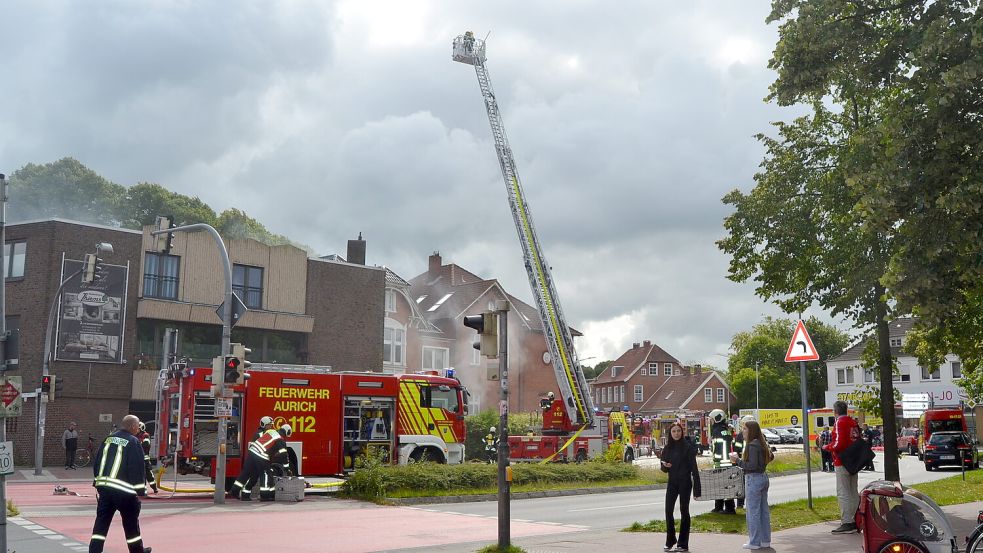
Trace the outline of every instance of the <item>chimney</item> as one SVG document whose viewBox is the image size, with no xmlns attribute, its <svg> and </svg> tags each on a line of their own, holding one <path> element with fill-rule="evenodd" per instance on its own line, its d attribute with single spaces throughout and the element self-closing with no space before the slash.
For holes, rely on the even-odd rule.
<svg viewBox="0 0 983 553">
<path fill-rule="evenodd" d="M 695 364 L 693 367 L 693 373 L 694 375 L 698 375 L 702 374 L 702 366 L 699 364 Z"/>
<path fill-rule="evenodd" d="M 647 347 L 651 346 L 651 341 L 649 340 L 644 340 L 643 342 L 643 346 Z"/>
<path fill-rule="evenodd" d="M 356 240 L 348 240 L 347 245 L 347 261 L 354 264 L 365 265 L 366 243 L 362 238 L 361 232 Z"/>
<path fill-rule="evenodd" d="M 640 344 L 636 342 L 637 343 L 633 343 L 632 348 L 633 349 L 638 349 L 640 346 Z"/>
<path fill-rule="evenodd" d="M 429 258 L 429 262 L 428 273 L 431 275 L 436 275 L 440 273 L 442 265 L 442 259 L 438 251 L 434 251 Z"/>
</svg>

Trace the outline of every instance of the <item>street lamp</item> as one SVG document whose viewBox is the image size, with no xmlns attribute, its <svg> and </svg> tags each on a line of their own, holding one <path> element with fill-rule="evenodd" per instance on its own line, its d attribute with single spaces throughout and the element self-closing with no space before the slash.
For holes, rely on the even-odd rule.
<svg viewBox="0 0 983 553">
<path fill-rule="evenodd" d="M 756 387 L 756 399 L 755 420 L 759 422 L 759 424 L 761 420 L 760 415 L 759 392 L 759 361 L 755 361 Z"/>
</svg>

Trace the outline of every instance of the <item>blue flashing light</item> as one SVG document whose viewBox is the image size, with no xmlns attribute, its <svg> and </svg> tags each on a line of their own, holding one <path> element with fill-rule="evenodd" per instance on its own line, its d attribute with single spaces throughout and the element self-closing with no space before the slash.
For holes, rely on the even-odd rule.
<svg viewBox="0 0 983 553">
<path fill-rule="evenodd" d="M 451 368 L 447 368 L 449 369 L 446 369 L 446 377 L 449 378 L 454 378 L 455 376 L 455 369 Z"/>
</svg>

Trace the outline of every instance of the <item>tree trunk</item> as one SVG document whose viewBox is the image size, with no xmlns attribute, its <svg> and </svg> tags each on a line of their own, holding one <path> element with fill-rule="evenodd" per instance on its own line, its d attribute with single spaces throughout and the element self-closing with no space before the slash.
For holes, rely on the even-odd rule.
<svg viewBox="0 0 983 553">
<path fill-rule="evenodd" d="M 885 291 L 879 284 L 875 288 L 875 294 L 878 299 L 876 309 L 876 333 L 878 344 L 878 365 L 880 377 L 881 393 L 881 410 L 883 422 L 882 437 L 884 448 L 884 479 L 890 481 L 900 481 L 899 464 L 897 445 L 897 435 L 893 381 L 893 365 L 890 346 L 887 304 L 882 298 Z"/>
</svg>

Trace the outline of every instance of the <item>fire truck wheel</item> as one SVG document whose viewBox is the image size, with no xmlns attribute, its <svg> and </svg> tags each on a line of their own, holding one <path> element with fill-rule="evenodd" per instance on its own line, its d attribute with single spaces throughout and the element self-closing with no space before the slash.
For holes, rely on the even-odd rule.
<svg viewBox="0 0 983 553">
<path fill-rule="evenodd" d="M 434 448 L 426 447 L 422 447 L 414 450 L 410 457 L 410 462 L 432 462 L 441 464 L 445 463 L 442 457 Z"/>
<path fill-rule="evenodd" d="M 575 462 L 579 464 L 587 461 L 587 454 L 585 450 L 583 449 L 579 449 L 576 454 L 575 457 Z"/>
<path fill-rule="evenodd" d="M 627 450 L 625 453 L 624 458 L 624 462 L 629 464 L 633 462 L 634 458 L 634 454 L 632 450 Z"/>
<path fill-rule="evenodd" d="M 889 542 L 879 549 L 877 553 L 929 553 L 926 549 L 918 543 L 906 540 L 894 540 Z"/>
</svg>

